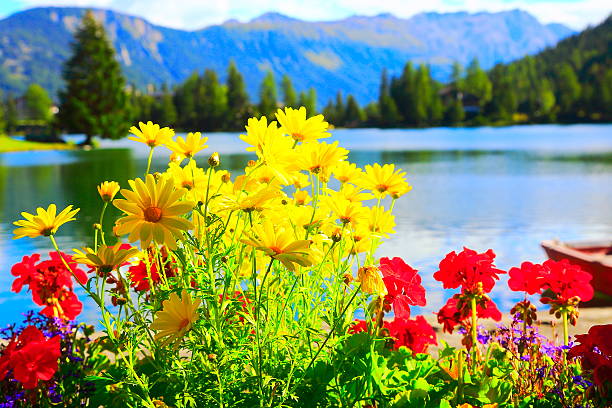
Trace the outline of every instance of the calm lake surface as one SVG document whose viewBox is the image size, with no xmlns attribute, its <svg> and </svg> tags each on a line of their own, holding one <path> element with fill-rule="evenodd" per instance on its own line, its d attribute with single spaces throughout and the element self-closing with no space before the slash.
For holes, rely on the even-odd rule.
<svg viewBox="0 0 612 408">
<path fill-rule="evenodd" d="M 436 311 L 453 292 L 445 292 L 432 276 L 444 254 L 466 246 L 481 251 L 491 248 L 498 254 L 497 265 L 505 269 L 527 260 L 535 262 L 543 261 L 545 256 L 539 245 L 542 240 L 556 238 L 563 240 L 612 240 L 612 125 L 541 125 L 494 128 L 403 130 L 358 129 L 334 131 L 332 138 L 351 150 L 350 159 L 362 166 L 369 163 L 394 163 L 407 171 L 413 190 L 397 202 L 395 209 L 397 234 L 379 249 L 379 256 L 400 256 L 421 272 L 427 292 L 425 312 Z M 19 320 L 20 313 L 30 308 L 37 309 L 28 293 L 10 293 L 13 277 L 10 273 L 11 266 L 33 252 L 47 253 L 51 248 L 46 239 L 12 239 L 13 222 L 23 210 L 30 212 L 54 202 L 62 208 L 70 203 L 81 208 L 78 220 L 62 227 L 57 238 L 64 252 L 86 243 L 101 206 L 95 187 L 103 180 L 117 180 L 124 186 L 129 178 L 141 177 L 146 165 L 147 147 L 125 140 L 115 142 L 104 142 L 101 149 L 91 151 L 0 153 L 0 326 Z M 209 147 L 198 161 L 203 164 L 213 148 L 221 153 L 223 168 L 241 169 L 249 158 L 237 133 L 210 133 Z M 492 294 L 503 312 L 522 296 L 509 291 L 503 279 Z M 170 152 L 164 147 L 156 151 L 153 170 L 163 170 Z M 97 317 L 91 303 L 85 301 L 85 311 L 79 318 L 94 323 Z"/>
</svg>

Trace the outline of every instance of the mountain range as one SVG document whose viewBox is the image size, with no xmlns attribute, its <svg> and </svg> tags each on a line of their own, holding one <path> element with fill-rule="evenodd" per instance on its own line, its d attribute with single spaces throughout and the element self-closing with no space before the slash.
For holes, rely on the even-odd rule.
<svg viewBox="0 0 612 408">
<path fill-rule="evenodd" d="M 381 71 L 386 67 L 390 74 L 398 73 L 407 61 L 430 64 L 435 78 L 447 80 L 453 60 L 467 65 L 473 58 L 478 58 L 482 67 L 489 68 L 499 62 L 508 62 L 539 51 L 572 34 L 572 30 L 561 24 L 543 24 L 530 14 L 520 10 L 492 13 L 421 13 L 404 20 L 387 13 L 374 16 L 354 16 L 335 21 L 317 22 L 303 21 L 276 13 L 267 13 L 245 23 L 234 20 L 194 31 L 172 29 L 152 24 L 143 19 L 108 10 L 94 9 L 94 15 L 104 24 L 129 82 L 140 88 L 153 84 L 178 84 L 193 72 L 210 68 L 216 70 L 223 81 L 228 63 L 233 59 L 245 77 L 249 92 L 256 101 L 259 84 L 267 70 L 271 69 L 279 82 L 282 75 L 289 74 L 297 90 L 315 87 L 321 105 L 341 90 L 354 95 L 361 104 L 377 98 Z M 20 93 L 31 83 L 39 83 L 54 95 L 62 85 L 61 72 L 63 63 L 69 56 L 72 37 L 86 8 L 40 7 L 19 12 L 0 21 L 0 88 L 7 92 Z"/>
</svg>

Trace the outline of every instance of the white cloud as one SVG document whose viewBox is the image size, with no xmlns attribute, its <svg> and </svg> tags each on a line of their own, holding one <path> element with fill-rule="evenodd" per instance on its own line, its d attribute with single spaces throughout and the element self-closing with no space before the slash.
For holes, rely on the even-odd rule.
<svg viewBox="0 0 612 408">
<path fill-rule="evenodd" d="M 27 6 L 53 5 L 62 6 L 86 6 L 108 8 L 142 17 L 158 25 L 186 29 L 198 29 L 208 25 L 220 23 L 231 18 L 247 20 L 269 11 L 276 11 L 297 18 L 309 20 L 330 20 L 342 18 L 355 14 L 368 15 L 389 12 L 401 17 L 409 17 L 419 12 L 430 11 L 446 12 L 453 11 L 489 11 L 493 12 L 518 8 L 528 11 L 545 23 L 557 22 L 565 24 L 575 29 L 581 29 L 590 24 L 596 24 L 605 19 L 612 9 L 608 0 L 432 0 L 426 2 L 410 0 L 278 0 L 130 0 L 21 0 Z"/>
</svg>

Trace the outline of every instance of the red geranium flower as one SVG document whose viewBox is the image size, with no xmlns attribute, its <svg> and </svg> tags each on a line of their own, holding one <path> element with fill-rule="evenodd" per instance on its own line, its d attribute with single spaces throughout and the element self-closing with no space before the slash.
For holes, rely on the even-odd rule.
<svg viewBox="0 0 612 408">
<path fill-rule="evenodd" d="M 402 345 L 408 348 L 416 354 L 426 352 L 429 345 L 437 345 L 437 336 L 432 326 L 425 320 L 423 316 L 417 316 L 416 319 L 405 319 L 395 317 L 393 321 L 383 321 L 383 327 L 388 333 L 392 340 L 388 345 L 398 350 Z M 348 332 L 354 334 L 368 331 L 366 320 L 355 320 L 348 329 Z"/>
<path fill-rule="evenodd" d="M 588 334 L 576 335 L 576 342 L 580 344 L 574 346 L 569 350 L 568 357 L 573 358 L 580 358 L 583 369 L 592 371 L 594 383 L 600 387 L 607 383 L 612 384 L 612 324 L 606 325 L 595 325 L 590 328 Z"/>
<path fill-rule="evenodd" d="M 426 353 L 429 345 L 437 345 L 437 336 L 432 326 L 425 320 L 423 316 L 417 316 L 416 319 L 406 319 L 396 318 L 390 322 L 385 322 L 385 326 L 389 331 L 390 337 L 394 338 L 393 348 L 397 349 L 402 346 L 406 346 L 416 354 L 421 353 Z"/>
<path fill-rule="evenodd" d="M 33 302 L 41 306 L 47 306 L 42 311 L 45 315 L 58 317 L 72 320 L 80 313 L 82 305 L 73 292 L 73 274 L 83 284 L 87 282 L 87 276 L 83 270 L 77 268 L 77 265 L 69 255 L 61 254 L 70 267 L 73 273 L 65 266 L 59 254 L 55 252 L 50 252 L 50 259 L 37 263 L 41 256 L 37 254 L 23 258 L 22 262 L 15 264 L 10 271 L 16 278 L 12 286 L 13 292 L 20 292 L 24 285 L 28 285 L 29 289 L 32 293 Z"/>
<path fill-rule="evenodd" d="M 399 318 L 409 318 L 410 314 L 410 305 L 422 306 L 426 305 L 425 289 L 421 284 L 421 278 L 417 271 L 404 262 L 401 258 L 397 257 L 390 259 L 385 257 L 380 260 L 380 269 L 388 293 L 385 297 L 385 303 L 393 305 L 395 316 Z"/>
<path fill-rule="evenodd" d="M 579 266 L 571 264 L 568 260 L 564 259 L 560 261 L 548 260 L 542 264 L 545 271 L 542 287 L 551 291 L 555 295 L 555 299 L 546 298 L 547 302 L 552 302 L 560 304 L 567 303 L 570 298 L 579 297 L 581 302 L 592 300 L 594 294 L 594 290 L 590 282 L 593 279 L 591 274 L 581 269 Z"/>
<path fill-rule="evenodd" d="M 442 307 L 438 313 L 438 322 L 443 325 L 443 331 L 450 333 L 452 333 L 455 327 L 460 324 L 467 326 L 468 322 L 471 317 L 471 312 L 470 305 L 465 302 L 461 302 L 462 295 L 456 294 L 448 300 L 446 304 Z M 500 321 L 503 316 L 493 301 L 487 298 L 477 304 L 477 318 L 490 318 L 496 321 Z"/>
<path fill-rule="evenodd" d="M 39 380 L 47 380 L 51 379 L 58 369 L 58 359 L 61 353 L 60 348 L 60 336 L 55 336 L 50 339 L 46 339 L 44 335 L 39 329 L 34 326 L 28 326 L 22 332 L 18 338 L 11 341 L 0 358 L 0 379 L 4 379 L 9 370 L 13 370 L 13 378 L 21 383 L 25 389 L 31 389 L 36 387 Z"/>
<path fill-rule="evenodd" d="M 160 277 L 157 271 L 157 267 L 155 263 L 150 264 L 150 280 L 149 278 L 149 274 L 147 271 L 147 266 L 145 262 L 141 261 L 136 265 L 131 266 L 128 270 L 130 275 L 131 285 L 137 291 L 146 291 L 150 290 L 150 281 L 153 281 L 153 283 L 157 283 L 160 281 Z"/>
<path fill-rule="evenodd" d="M 495 284 L 495 280 L 499 279 L 498 275 L 506 272 L 496 268 L 493 263 L 496 254 L 491 250 L 480 254 L 473 250 L 464 247 L 463 251 L 459 253 L 451 252 L 440 262 L 439 269 L 434 275 L 435 279 L 442 282 L 445 289 L 462 287 L 463 292 L 478 292 L 481 284 L 482 290 L 486 293 L 490 292 Z"/>
<path fill-rule="evenodd" d="M 529 262 L 523 262 L 519 268 L 515 267 L 511 268 L 508 272 L 509 276 L 508 285 L 511 290 L 516 291 L 524 291 L 531 295 L 538 293 L 541 293 L 541 289 L 545 282 L 545 277 L 546 273 L 545 269 L 542 265 Z"/>
</svg>

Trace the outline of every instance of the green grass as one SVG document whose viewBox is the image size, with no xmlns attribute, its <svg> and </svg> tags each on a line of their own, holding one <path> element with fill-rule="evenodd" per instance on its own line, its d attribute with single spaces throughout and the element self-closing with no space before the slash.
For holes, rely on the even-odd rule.
<svg viewBox="0 0 612 408">
<path fill-rule="evenodd" d="M 46 150 L 66 150 L 73 149 L 74 145 L 70 144 L 56 143 L 45 143 L 17 140 L 0 134 L 0 153 L 8 152 L 23 151 Z"/>
</svg>

